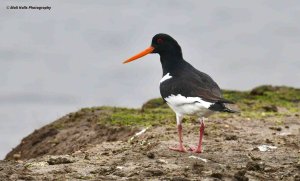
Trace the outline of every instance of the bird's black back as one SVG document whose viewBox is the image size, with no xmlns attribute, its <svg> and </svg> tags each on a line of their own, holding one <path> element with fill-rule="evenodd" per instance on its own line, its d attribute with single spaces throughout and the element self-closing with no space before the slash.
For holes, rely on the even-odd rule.
<svg viewBox="0 0 300 181">
<path fill-rule="evenodd" d="M 168 79 L 164 81 L 160 84 L 160 90 L 162 98 L 164 99 L 171 95 L 177 95 L 179 94 L 186 97 L 198 97 L 207 102 L 214 103 L 209 109 L 216 111 L 222 111 L 229 112 L 233 111 L 229 109 L 223 103 L 233 103 L 223 98 L 222 99 L 222 94 L 220 89 L 216 82 L 208 75 L 196 69 L 191 65 L 188 62 L 184 61 L 180 68 L 176 70 L 168 72 L 172 78 Z"/>
</svg>

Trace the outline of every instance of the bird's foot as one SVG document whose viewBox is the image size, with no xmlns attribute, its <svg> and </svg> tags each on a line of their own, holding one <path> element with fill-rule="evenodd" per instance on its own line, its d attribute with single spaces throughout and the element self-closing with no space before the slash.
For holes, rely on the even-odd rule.
<svg viewBox="0 0 300 181">
<path fill-rule="evenodd" d="M 181 152 L 187 152 L 187 151 L 184 146 L 178 146 L 176 147 L 169 147 L 170 150 Z"/>
<path fill-rule="evenodd" d="M 203 152 L 201 147 L 197 146 L 199 147 L 195 147 L 189 146 L 189 151 L 193 152 L 194 153 L 202 153 Z"/>
</svg>

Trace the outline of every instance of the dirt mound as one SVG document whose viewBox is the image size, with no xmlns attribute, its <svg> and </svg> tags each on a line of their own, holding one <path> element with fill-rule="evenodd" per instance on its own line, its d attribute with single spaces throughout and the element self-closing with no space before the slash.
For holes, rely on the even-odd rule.
<svg viewBox="0 0 300 181">
<path fill-rule="evenodd" d="M 103 108 L 94 108 L 90 109 L 83 109 L 75 113 L 69 114 L 52 123 L 34 131 L 33 133 L 23 139 L 19 145 L 6 155 L 6 160 L 25 159 L 35 158 L 44 155 L 51 154 L 49 155 L 69 154 L 84 147 L 101 143 L 105 141 L 111 141 L 126 140 L 136 132 L 139 128 L 124 126 L 117 126 L 107 125 L 101 121 L 112 114 L 112 110 L 108 110 Z"/>
<path fill-rule="evenodd" d="M 5 161 L 0 161 L 0 180 L 77 180 L 81 179 L 90 180 L 168 180 L 172 181 L 205 180 L 300 180 L 300 161 L 299 157 L 300 149 L 300 90 L 286 87 L 261 86 L 250 91 L 241 92 L 237 91 L 224 91 L 224 98 L 237 102 L 236 107 L 242 112 L 238 114 L 216 114 L 210 117 L 206 124 L 204 140 L 204 152 L 200 154 L 189 153 L 181 153 L 170 151 L 167 147 L 177 145 L 177 133 L 175 115 L 161 99 L 153 99 L 145 103 L 141 109 L 134 109 L 110 107 L 86 108 L 74 113 L 69 114 L 56 121 L 37 130 L 22 140 L 21 144 L 8 154 Z M 197 144 L 199 125 L 193 118 L 186 118 L 183 125 L 184 143 L 186 147 Z"/>
</svg>

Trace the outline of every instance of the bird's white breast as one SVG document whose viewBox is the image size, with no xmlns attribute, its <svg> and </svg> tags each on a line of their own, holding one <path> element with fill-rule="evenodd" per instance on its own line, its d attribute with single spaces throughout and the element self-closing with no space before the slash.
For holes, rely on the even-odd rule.
<svg viewBox="0 0 300 181">
<path fill-rule="evenodd" d="M 168 105 L 173 109 L 176 114 L 183 115 L 191 115 L 204 116 L 209 113 L 212 112 L 208 109 L 213 103 L 202 100 L 200 97 L 187 97 L 180 95 L 182 94 L 174 95 L 173 94 L 165 98 L 165 99 Z"/>
<path fill-rule="evenodd" d="M 162 78 L 160 81 L 160 83 L 161 83 L 168 79 L 172 78 L 173 77 L 169 74 L 171 73 L 168 73 L 163 77 Z"/>
</svg>

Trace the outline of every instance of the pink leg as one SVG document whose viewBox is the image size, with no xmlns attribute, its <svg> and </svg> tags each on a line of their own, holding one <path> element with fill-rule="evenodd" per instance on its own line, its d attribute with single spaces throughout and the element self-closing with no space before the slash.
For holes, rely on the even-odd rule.
<svg viewBox="0 0 300 181">
<path fill-rule="evenodd" d="M 177 125 L 178 130 L 179 142 L 179 146 L 175 147 L 170 147 L 168 148 L 174 151 L 185 152 L 186 152 L 186 150 L 184 146 L 183 145 L 183 141 L 182 137 L 183 139 L 182 132 L 182 127 L 181 123 Z"/>
<path fill-rule="evenodd" d="M 195 153 L 202 153 L 202 142 L 204 131 L 205 126 L 204 121 L 204 120 L 203 118 L 200 122 L 199 137 L 199 142 L 197 148 L 194 148 L 190 147 L 190 150 L 194 152 Z"/>
</svg>

